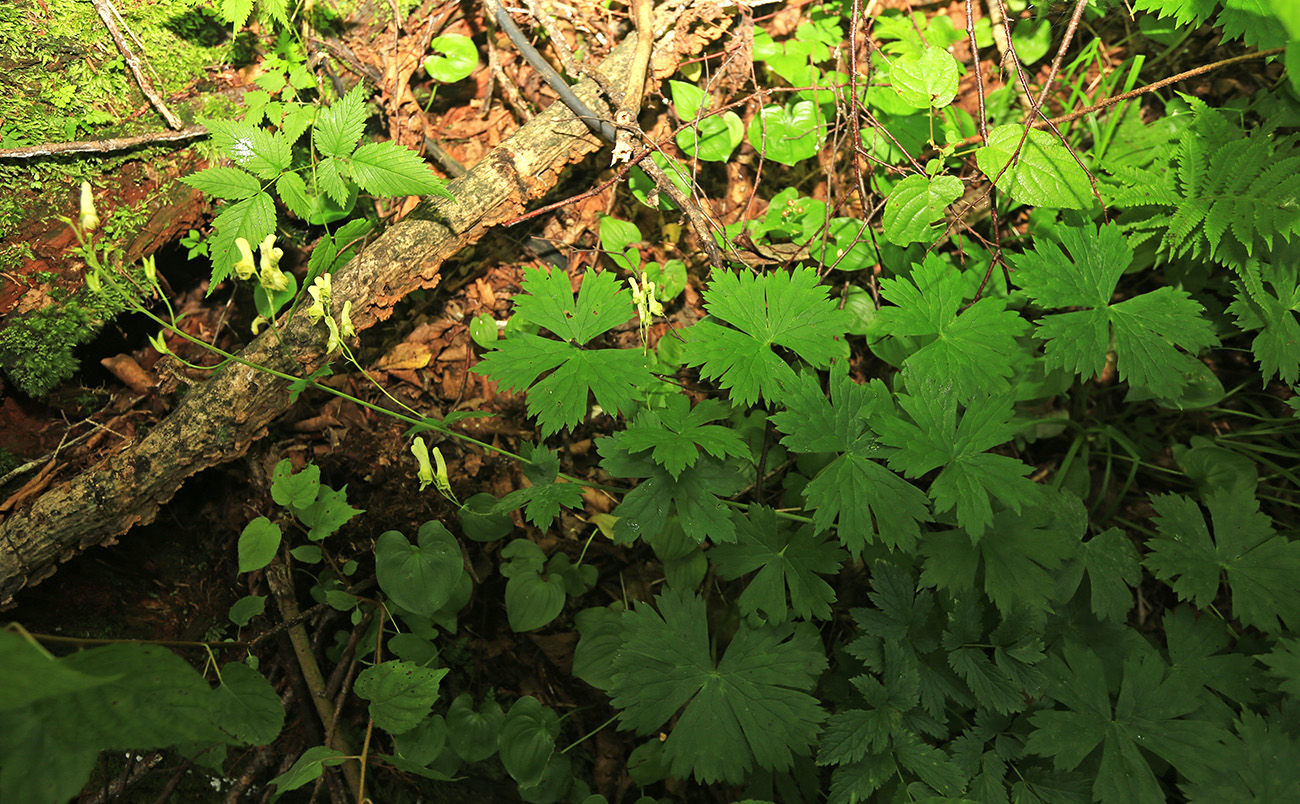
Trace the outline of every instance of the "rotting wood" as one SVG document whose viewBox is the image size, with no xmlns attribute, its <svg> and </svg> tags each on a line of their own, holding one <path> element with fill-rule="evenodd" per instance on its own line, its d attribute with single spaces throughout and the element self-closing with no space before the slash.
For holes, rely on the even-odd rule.
<svg viewBox="0 0 1300 804">
<path fill-rule="evenodd" d="M 133 526 L 149 523 L 189 476 L 242 456 L 289 405 L 286 382 L 241 365 L 230 365 L 190 392 L 171 413 L 152 430 L 100 464 L 60 483 L 0 521 L 0 609 L 11 607 L 14 594 L 53 575 L 58 565 L 91 546 L 111 544 Z M 395 305 L 414 290 L 433 288 L 450 278 L 442 276 L 442 264 L 496 225 L 519 216 L 530 202 L 540 198 L 556 184 L 564 167 L 601 148 L 601 143 L 564 105 L 557 102 L 517 131 L 464 176 L 448 184 L 456 199 L 429 200 L 385 233 L 337 274 L 332 285 L 336 305 L 352 300 L 352 320 L 359 331 L 391 317 Z M 305 304 L 275 332 L 266 331 L 239 354 L 242 359 L 303 377 L 325 364 L 325 329 L 309 321 Z M 608 79 L 625 82 L 636 40 L 630 35 L 599 67 Z M 590 105 L 600 97 L 596 84 L 587 78 L 574 88 Z"/>
</svg>

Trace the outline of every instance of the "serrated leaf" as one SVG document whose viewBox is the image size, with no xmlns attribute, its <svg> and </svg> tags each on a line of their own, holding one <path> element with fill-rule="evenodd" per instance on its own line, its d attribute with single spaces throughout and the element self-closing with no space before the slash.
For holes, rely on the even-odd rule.
<svg viewBox="0 0 1300 804">
<path fill-rule="evenodd" d="M 365 103 L 369 93 L 364 84 L 360 83 L 342 98 L 320 112 L 313 129 L 312 141 L 316 148 L 326 157 L 346 158 L 353 154 L 362 136 L 369 113 Z"/>
<path fill-rule="evenodd" d="M 626 494 L 614 513 L 618 518 L 614 528 L 616 542 L 630 542 L 640 538 L 652 539 L 665 529 L 674 512 L 689 536 L 699 543 L 707 538 L 716 543 L 734 541 L 735 527 L 731 517 L 731 508 L 722 501 L 745 486 L 744 475 L 733 465 L 724 464 L 710 457 L 702 458 L 675 478 L 646 458 L 641 466 L 635 459 L 620 467 L 627 453 L 618 449 L 613 439 L 599 441 L 598 449 L 604 460 L 601 465 L 614 476 L 645 478 L 636 488 Z"/>
<path fill-rule="evenodd" d="M 212 293 L 220 282 L 230 275 L 233 267 L 240 257 L 235 242 L 239 238 L 243 238 L 253 245 L 259 244 L 274 231 L 276 218 L 274 202 L 269 194 L 262 192 L 249 198 L 239 201 L 224 208 L 213 221 L 214 234 L 208 242 L 213 269 L 208 294 Z"/>
<path fill-rule="evenodd" d="M 710 656 L 704 601 L 695 595 L 672 591 L 657 597 L 658 613 L 643 603 L 624 616 L 627 637 L 623 648 L 616 656 L 612 704 L 624 710 L 620 718 L 624 725 L 643 734 L 652 733 L 685 707 L 664 744 L 663 760 L 671 775 L 681 778 L 689 774 L 706 783 L 722 780 L 738 784 L 751 769 L 784 770 L 792 764 L 792 752 L 806 752 L 812 744 L 824 715 L 809 692 L 827 661 L 814 629 L 807 625 L 754 629 L 742 626 L 716 666 Z"/>
<path fill-rule="evenodd" d="M 988 135 L 988 144 L 976 150 L 976 161 L 981 171 L 991 179 L 996 178 L 996 186 L 1019 203 L 1035 206 L 1075 209 L 1086 209 L 1092 207 L 1094 199 L 1087 175 L 1068 151 L 1053 134 L 1031 128 L 1022 147 L 1020 143 L 1026 127 L 1018 124 L 1005 124 L 992 129 Z"/>
<path fill-rule="evenodd" d="M 928 47 L 918 56 L 904 56 L 894 61 L 890 74 L 891 82 L 896 93 L 909 105 L 919 109 L 940 108 L 947 106 L 956 96 L 960 74 L 960 67 L 955 58 L 945 50 L 937 47 Z"/>
<path fill-rule="evenodd" d="M 1132 587 L 1136 587 L 1141 580 L 1141 569 L 1136 549 L 1126 535 L 1117 528 L 1111 528 L 1084 543 L 1084 560 L 1091 586 L 1090 606 L 1093 613 L 1102 619 L 1110 619 L 1122 622 L 1134 605 Z"/>
<path fill-rule="evenodd" d="M 954 176 L 942 175 L 932 178 L 919 174 L 906 177 L 890 191 L 882 221 L 885 236 L 889 241 L 898 245 L 907 245 L 913 242 L 928 242 L 936 238 L 940 232 L 933 224 L 942 219 L 947 206 L 963 195 L 963 184 Z"/>
<path fill-rule="evenodd" d="M 336 491 L 323 484 L 319 489 L 317 499 L 308 507 L 295 507 L 295 514 L 301 522 L 309 528 L 307 536 L 311 541 L 319 541 L 334 533 L 344 524 L 365 510 L 352 508 L 347 502 L 346 485 Z"/>
<path fill-rule="evenodd" d="M 313 204 L 307 193 L 306 185 L 300 174 L 293 172 L 286 172 L 279 177 L 276 182 L 276 190 L 280 198 L 293 214 L 304 220 L 309 219 L 313 212 Z"/>
<path fill-rule="evenodd" d="M 515 312 L 531 322 L 549 330 L 560 338 L 580 346 L 615 327 L 627 323 L 635 314 L 630 295 L 620 284 L 611 271 L 584 272 L 576 298 L 573 292 L 569 276 L 565 271 L 546 268 L 525 268 L 525 277 L 521 285 L 524 292 L 514 298 Z M 631 235 L 630 231 L 610 229 L 609 236 L 623 240 Z"/>
<path fill-rule="evenodd" d="M 666 398 L 664 409 L 643 411 L 628 428 L 614 436 L 621 447 L 631 453 L 650 450 L 654 461 L 665 468 L 676 479 L 685 468 L 694 465 L 702 451 L 724 461 L 728 456 L 740 460 L 749 460 L 749 448 L 738 432 L 731 428 L 706 423 L 727 416 L 727 411 L 722 404 L 713 400 L 703 400 L 692 409 L 687 396 L 676 394 Z"/>
<path fill-rule="evenodd" d="M 1190 600 L 1200 607 L 1209 606 L 1218 592 L 1221 574 L 1225 574 L 1232 591 L 1233 615 L 1246 624 L 1274 634 L 1284 626 L 1294 629 L 1300 627 L 1300 544 L 1276 534 L 1268 517 L 1260 512 L 1255 495 L 1215 488 L 1204 497 L 1215 527 L 1213 540 L 1198 505 L 1186 496 L 1173 494 L 1153 497 L 1158 536 L 1149 541 L 1145 564 L 1156 577 L 1169 583 L 1182 600 Z"/>
<path fill-rule="evenodd" d="M 229 167 L 212 167 L 180 178 L 182 182 L 201 191 L 220 198 L 240 200 L 252 197 L 262 191 L 261 182 L 255 177 L 241 169 Z"/>
<path fill-rule="evenodd" d="M 779 625 L 791 619 L 828 618 L 836 598 L 834 590 L 819 576 L 836 573 L 845 556 L 844 552 L 806 527 L 795 529 L 782 527 L 771 508 L 753 506 L 746 517 L 738 517 L 737 539 L 736 543 L 715 545 L 709 553 L 720 577 L 729 580 L 759 570 L 746 586 L 738 601 L 741 612 L 756 616 L 769 625 Z"/>
<path fill-rule="evenodd" d="M 832 359 L 847 353 L 847 343 L 842 339 L 849 323 L 846 314 L 829 298 L 812 268 L 798 268 L 789 273 L 777 272 L 758 277 L 748 274 L 715 273 L 709 290 L 704 294 L 705 306 L 711 318 L 731 324 L 733 330 L 708 319 L 693 326 L 684 356 L 686 364 L 701 367 L 701 377 L 718 380 L 739 404 L 749 406 L 761 398 L 781 398 L 780 382 L 790 382 L 794 375 L 788 364 L 772 350 L 776 347 L 787 347 L 811 365 L 824 369 Z"/>
<path fill-rule="evenodd" d="M 354 688 L 358 696 L 369 701 L 368 710 L 376 725 L 392 734 L 401 734 L 412 729 L 427 717 L 432 706 L 437 700 L 441 681 L 449 669 L 429 669 L 399 660 L 391 660 L 367 668 L 358 675 Z"/>
<path fill-rule="evenodd" d="M 368 193 L 385 196 L 414 195 L 437 195 L 446 198 L 453 198 L 444 183 L 415 152 L 391 142 L 362 144 L 352 155 L 350 161 L 352 178 Z"/>
<path fill-rule="evenodd" d="M 878 314 L 882 329 L 895 337 L 923 338 L 929 341 L 903 361 L 909 383 L 929 383 L 938 392 L 953 395 L 959 402 L 981 392 L 996 394 L 1009 390 L 1017 354 L 1021 351 L 1015 340 L 1028 326 L 1014 311 L 1007 310 L 1004 298 L 987 296 L 962 309 L 967 288 L 959 272 L 938 255 L 929 254 L 921 264 L 913 264 L 910 277 L 881 280 L 881 296 L 896 305 L 883 307 Z"/>
</svg>

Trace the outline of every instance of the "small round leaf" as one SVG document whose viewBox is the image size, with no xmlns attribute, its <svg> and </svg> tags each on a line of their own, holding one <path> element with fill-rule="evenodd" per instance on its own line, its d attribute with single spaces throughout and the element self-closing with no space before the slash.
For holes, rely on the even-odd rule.
<svg viewBox="0 0 1300 804">
<path fill-rule="evenodd" d="M 451 83 L 461 80 L 471 75 L 478 65 L 478 52 L 472 40 L 467 36 L 456 34 L 447 34 L 434 38 L 430 43 L 430 49 L 435 52 L 424 60 L 425 69 L 431 77 L 440 82 Z"/>
</svg>

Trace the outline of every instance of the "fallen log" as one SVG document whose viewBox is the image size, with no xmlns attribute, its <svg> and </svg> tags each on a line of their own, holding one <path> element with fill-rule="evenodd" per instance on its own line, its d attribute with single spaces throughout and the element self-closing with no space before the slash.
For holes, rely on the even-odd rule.
<svg viewBox="0 0 1300 804">
<path fill-rule="evenodd" d="M 53 575 L 58 565 L 94 545 L 110 545 L 133 526 L 150 523 L 186 480 L 202 470 L 240 458 L 289 405 L 288 381 L 233 363 L 191 391 L 163 421 L 112 456 L 21 505 L 0 523 L 0 609 L 11 607 L 14 594 Z M 555 103 L 512 135 L 461 178 L 448 183 L 454 199 L 428 199 L 339 271 L 333 281 L 333 298 L 338 307 L 350 299 L 354 324 L 358 332 L 390 317 L 396 304 L 416 289 L 430 289 L 453 279 L 443 275 L 443 265 L 458 252 L 481 239 L 490 228 L 518 216 L 556 185 L 564 168 L 601 148 L 601 141 L 563 103 Z M 244 360 L 297 376 L 306 376 L 326 363 L 326 329 L 307 318 L 307 304 L 279 325 L 278 336 L 268 329 L 238 355 Z M 598 68 L 611 82 L 625 83 L 635 47 L 635 36 L 629 36 Z M 597 84 L 587 78 L 573 88 L 590 107 L 602 108 Z"/>
</svg>

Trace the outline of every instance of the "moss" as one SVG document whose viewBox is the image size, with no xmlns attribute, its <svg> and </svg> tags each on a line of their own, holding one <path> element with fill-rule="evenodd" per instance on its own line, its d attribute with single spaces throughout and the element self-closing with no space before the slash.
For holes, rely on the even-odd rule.
<svg viewBox="0 0 1300 804">
<path fill-rule="evenodd" d="M 54 304 L 18 317 L 0 333 L 0 366 L 18 388 L 31 397 L 43 397 L 57 384 L 71 377 L 79 366 L 73 350 L 77 347 L 92 340 L 106 322 L 127 308 L 126 296 L 107 292 L 96 295 L 84 290 L 59 304 Z"/>
</svg>

